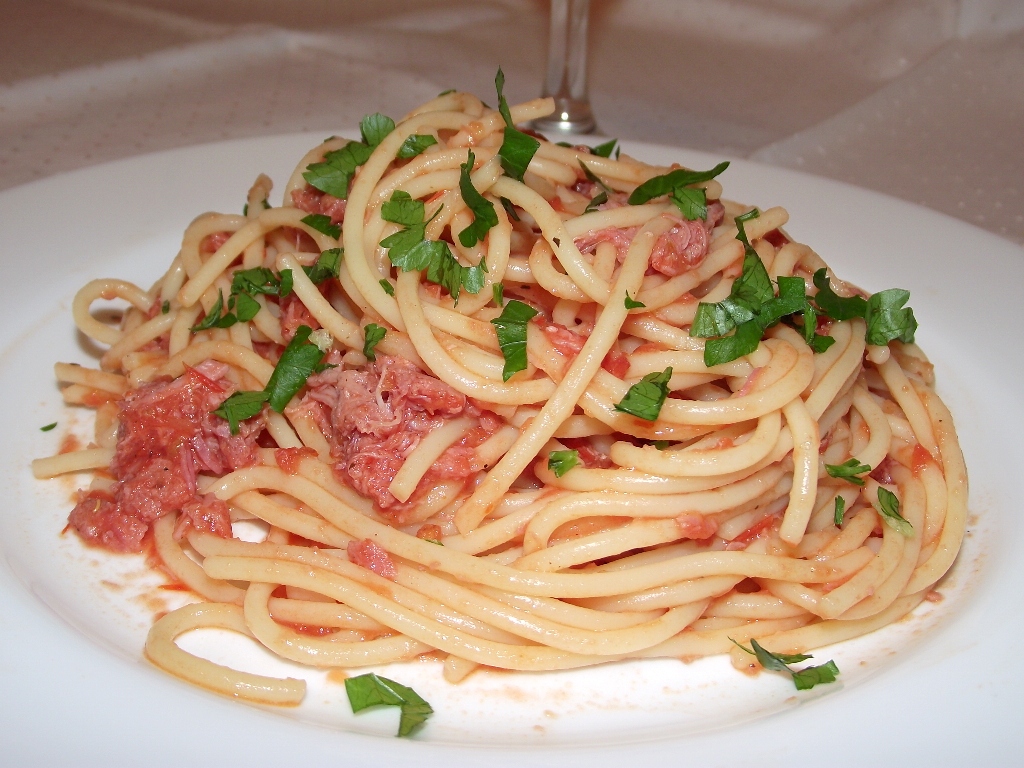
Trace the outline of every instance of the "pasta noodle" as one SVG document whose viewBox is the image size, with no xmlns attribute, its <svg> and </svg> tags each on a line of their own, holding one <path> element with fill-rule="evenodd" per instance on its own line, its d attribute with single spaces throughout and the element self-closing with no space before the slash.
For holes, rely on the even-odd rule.
<svg viewBox="0 0 1024 768">
<path fill-rule="evenodd" d="M 301 702 L 304 683 L 237 672 L 181 651 L 173 641 L 189 629 L 213 626 L 247 635 L 282 657 L 316 667 L 360 668 L 436 652 L 453 683 L 481 666 L 530 671 L 568 669 L 616 660 L 734 653 L 736 664 L 748 664 L 733 642 L 757 642 L 778 653 L 800 652 L 875 630 L 912 610 L 951 566 L 964 533 L 968 479 L 950 415 L 934 391 L 931 367 L 908 333 L 877 343 L 868 296 L 834 278 L 811 248 L 788 237 L 783 207 L 757 212 L 723 199 L 716 175 L 653 167 L 624 155 L 542 141 L 517 173 L 510 140 L 533 141 L 469 94 L 449 92 L 394 124 L 379 114 L 364 121 L 362 143 L 332 137 L 302 158 L 278 207 L 266 203 L 271 181 L 261 175 L 248 195 L 245 215 L 204 214 L 189 226 L 167 272 L 148 291 L 117 279 L 91 281 L 71 307 L 78 330 L 106 348 L 97 371 L 59 362 L 55 369 L 67 403 L 98 408 L 95 445 L 33 462 L 38 478 L 92 469 L 97 479 L 81 492 L 69 524 L 88 543 L 122 552 L 140 551 L 149 536 L 164 568 L 204 601 L 174 611 L 153 624 L 145 655 L 168 672 L 231 696 L 284 705 Z M 90 310 L 99 299 L 125 301 L 120 325 L 109 324 Z M 516 123 L 546 114 L 550 100 L 536 100 L 509 110 Z M 725 360 L 712 351 L 737 341 L 759 321 L 751 346 Z M 232 535 L 242 520 L 265 532 L 257 542 Z M 763 271 L 761 299 L 749 292 Z M 791 300 L 770 321 L 756 319 Z M 699 331 L 714 311 L 715 332 Z"/>
</svg>

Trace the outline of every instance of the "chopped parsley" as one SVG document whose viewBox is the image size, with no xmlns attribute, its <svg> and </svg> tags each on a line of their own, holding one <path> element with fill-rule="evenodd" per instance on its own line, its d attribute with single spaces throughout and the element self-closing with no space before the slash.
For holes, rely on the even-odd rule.
<svg viewBox="0 0 1024 768">
<path fill-rule="evenodd" d="M 537 315 L 537 311 L 525 303 L 515 300 L 511 300 L 506 303 L 500 316 L 490 321 L 495 327 L 500 348 L 504 358 L 503 381 L 508 381 L 514 374 L 527 368 L 527 327 L 530 320 Z"/>
<path fill-rule="evenodd" d="M 466 162 L 460 166 L 460 191 L 464 201 L 474 216 L 473 222 L 459 233 L 459 240 L 463 247 L 470 248 L 483 240 L 489 230 L 498 224 L 498 217 L 491 203 L 486 200 L 474 186 L 470 176 L 475 160 L 474 153 L 470 149 Z"/>
<path fill-rule="evenodd" d="M 264 391 L 241 391 L 233 393 L 212 413 L 228 421 L 231 435 L 236 435 L 239 431 L 239 422 L 243 421 L 259 414 L 264 403 L 268 401 L 269 395 Z"/>
<path fill-rule="evenodd" d="M 730 638 L 733 643 L 746 652 L 756 657 L 761 666 L 767 670 L 789 673 L 797 690 L 808 690 L 819 684 L 833 683 L 840 672 L 835 663 L 831 660 L 822 665 L 806 667 L 800 670 L 792 670 L 789 665 L 799 663 L 814 657 L 810 654 L 776 654 L 764 649 L 754 638 L 750 640 L 752 650 L 747 648 L 740 643 Z"/>
<path fill-rule="evenodd" d="M 312 330 L 309 326 L 303 325 L 297 329 L 295 335 L 282 354 L 264 391 L 267 395 L 271 408 L 277 412 L 282 412 L 290 400 L 304 385 L 310 375 L 320 369 L 320 363 L 324 354 L 317 345 L 308 341 Z"/>
<path fill-rule="evenodd" d="M 530 162 L 540 146 L 540 141 L 516 129 L 506 100 L 503 93 L 505 79 L 502 71 L 499 66 L 495 79 L 495 84 L 498 97 L 499 111 L 506 124 L 504 131 L 503 142 L 499 150 L 502 166 L 506 174 L 515 180 L 522 181 Z"/>
<path fill-rule="evenodd" d="M 845 511 L 845 498 L 841 495 L 837 495 L 834 504 L 834 523 L 836 527 L 840 527 L 843 524 Z"/>
<path fill-rule="evenodd" d="M 620 151 L 617 139 L 612 139 L 606 142 L 591 148 L 591 151 L 594 155 L 606 158 L 610 158 L 614 150 L 616 159 L 618 159 L 620 155 Z"/>
<path fill-rule="evenodd" d="M 440 285 L 448 290 L 456 305 L 462 288 L 473 294 L 479 293 L 485 283 L 486 263 L 482 258 L 478 265 L 471 267 L 462 266 L 454 256 L 447 242 L 425 239 L 426 223 L 423 202 L 411 200 L 407 193 L 396 191 L 390 200 L 382 206 L 382 216 L 398 223 L 404 224 L 405 228 L 383 239 L 379 244 L 388 250 L 388 255 L 393 265 L 404 271 L 426 270 L 427 281 Z M 397 205 L 385 209 L 391 202 Z"/>
<path fill-rule="evenodd" d="M 577 450 L 564 450 L 560 451 L 551 451 L 549 454 L 547 468 L 553 472 L 557 478 L 560 478 L 579 463 L 579 454 Z"/>
<path fill-rule="evenodd" d="M 504 306 L 504 300 L 503 291 L 504 287 L 503 283 L 493 283 L 492 288 L 493 302 L 500 308 Z"/>
<path fill-rule="evenodd" d="M 744 246 L 744 257 L 741 275 L 733 283 L 729 297 L 717 303 L 700 302 L 690 332 L 691 337 L 705 338 L 704 361 L 708 367 L 732 361 L 755 351 L 765 331 L 783 319 L 798 315 L 802 318 L 802 332 L 805 340 L 815 352 L 822 352 L 835 342 L 831 337 L 816 335 L 817 314 L 805 292 L 806 288 L 801 277 L 780 276 L 777 281 L 778 296 L 759 256 L 750 244 L 743 223 L 760 215 L 755 209 L 735 218 L 738 238 Z M 733 329 L 735 334 L 727 336 Z"/>
<path fill-rule="evenodd" d="M 828 475 L 834 478 L 840 479 L 844 479 L 858 486 L 863 486 L 865 482 L 859 475 L 870 472 L 873 469 L 868 465 L 861 463 L 856 458 L 852 458 L 839 465 L 833 465 L 825 464 L 825 468 Z"/>
<path fill-rule="evenodd" d="M 368 708 L 378 706 L 398 706 L 401 712 L 398 733 L 399 737 L 409 736 L 433 714 L 433 710 L 429 704 L 412 689 L 387 678 L 371 673 L 345 679 L 346 692 L 354 714 Z"/>
<path fill-rule="evenodd" d="M 319 284 L 339 276 L 341 263 L 344 252 L 342 248 L 332 248 L 322 252 L 315 263 L 311 266 L 303 266 L 303 270 L 312 283 Z"/>
<path fill-rule="evenodd" d="M 664 371 L 647 374 L 638 382 L 630 387 L 623 399 L 614 406 L 615 410 L 629 414 L 648 421 L 656 421 L 661 409 L 668 395 L 668 384 L 672 376 L 673 371 L 672 367 L 667 367 Z"/>
<path fill-rule="evenodd" d="M 44 432 L 48 432 L 56 428 L 59 422 L 53 422 L 40 428 L 40 431 Z"/>
<path fill-rule="evenodd" d="M 643 204 L 653 199 L 667 195 L 679 209 L 685 218 L 690 220 L 707 219 L 706 192 L 702 189 L 691 189 L 691 185 L 711 180 L 728 168 L 730 162 L 724 161 L 708 171 L 693 171 L 686 169 L 677 169 L 663 175 L 654 177 L 640 185 L 633 191 L 628 199 L 628 203 L 632 205 Z"/>
<path fill-rule="evenodd" d="M 370 361 L 376 361 L 375 348 L 379 342 L 383 340 L 388 329 L 374 323 L 370 323 L 364 327 L 364 336 L 363 355 Z"/>
<path fill-rule="evenodd" d="M 233 313 L 226 313 L 222 314 L 223 304 L 223 292 L 218 290 L 218 298 L 200 323 L 190 328 L 191 332 L 198 332 L 208 330 L 214 328 L 227 328 L 239 321 Z"/>
<path fill-rule="evenodd" d="M 395 123 L 393 119 L 378 112 L 373 114 L 364 116 L 360 123 L 360 131 L 362 138 L 364 144 L 373 149 L 382 142 L 395 128 Z"/>
<path fill-rule="evenodd" d="M 401 159 L 410 159 L 422 153 L 431 146 L 437 144 L 437 140 L 434 136 L 426 134 L 414 134 L 407 137 L 398 151 L 397 156 Z"/>
<path fill-rule="evenodd" d="M 913 343 L 918 325 L 912 309 L 905 306 L 910 296 L 910 292 L 899 288 L 889 289 L 873 294 L 866 300 L 861 296 L 840 297 L 832 290 L 826 268 L 815 271 L 813 282 L 818 291 L 814 298 L 815 304 L 827 315 L 835 320 L 847 320 L 859 317 L 864 318 L 866 323 L 865 339 L 868 344 L 885 347 L 890 341 L 898 340 L 904 343 Z"/>
<path fill-rule="evenodd" d="M 381 279 L 379 283 L 381 287 L 387 295 L 394 297 L 395 293 L 395 289 L 388 279 Z"/>
<path fill-rule="evenodd" d="M 877 496 L 883 519 L 885 523 L 902 535 L 909 538 L 913 536 L 912 524 L 899 513 L 900 503 L 895 494 L 879 485 Z"/>
<path fill-rule="evenodd" d="M 323 161 L 309 165 L 302 177 L 314 188 L 341 199 L 347 199 L 349 185 L 357 167 L 365 163 L 372 153 L 373 147 L 365 143 L 351 142 L 342 148 L 325 153 Z M 375 125 L 366 126 L 373 132 L 377 130 Z M 365 124 L 369 117 L 362 120 Z"/>
<path fill-rule="evenodd" d="M 161 314 L 168 314 L 170 311 L 171 305 L 169 300 L 165 300 L 161 306 Z"/>
<path fill-rule="evenodd" d="M 627 293 L 624 300 L 624 305 L 627 310 L 635 309 L 640 308 L 644 308 L 647 306 L 642 302 L 640 302 L 631 298 Z"/>
<path fill-rule="evenodd" d="M 589 213 L 598 210 L 599 206 L 609 201 L 608 200 L 608 194 L 604 191 L 602 191 L 590 200 L 583 213 Z"/>
<path fill-rule="evenodd" d="M 310 214 L 299 220 L 313 229 L 336 239 L 341 238 L 341 226 L 332 223 L 329 216 L 321 214 Z"/>
</svg>

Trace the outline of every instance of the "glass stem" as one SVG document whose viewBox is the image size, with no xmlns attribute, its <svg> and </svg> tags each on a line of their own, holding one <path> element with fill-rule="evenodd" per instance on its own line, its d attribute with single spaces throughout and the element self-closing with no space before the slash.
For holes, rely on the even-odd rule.
<svg viewBox="0 0 1024 768">
<path fill-rule="evenodd" d="M 542 130 L 581 134 L 595 132 L 596 122 L 589 103 L 587 89 L 587 43 L 590 0 L 551 0 L 551 10 L 547 72 L 542 96 L 554 97 L 556 111 L 550 116 L 534 121 L 534 127 Z"/>
</svg>

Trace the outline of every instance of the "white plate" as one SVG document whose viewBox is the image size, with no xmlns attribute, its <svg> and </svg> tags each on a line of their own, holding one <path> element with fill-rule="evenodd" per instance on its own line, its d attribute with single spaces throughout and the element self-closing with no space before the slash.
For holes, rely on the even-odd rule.
<svg viewBox="0 0 1024 768">
<path fill-rule="evenodd" d="M 732 670 L 723 657 L 696 662 L 652 661 L 548 675 L 477 673 L 457 688 L 443 683 L 437 663 L 398 664 L 387 673 L 416 688 L 438 712 L 415 740 L 394 739 L 396 712 L 351 716 L 341 686 L 314 671 L 306 704 L 294 710 L 266 710 L 230 701 L 179 682 L 151 668 L 140 656 L 151 615 L 175 600 L 137 559 L 105 556 L 60 533 L 71 505 L 71 481 L 34 482 L 27 467 L 31 458 L 52 452 L 67 433 L 87 434 L 87 416 L 63 411 L 51 375 L 54 360 L 90 360 L 71 326 L 69 301 L 81 283 L 98 276 L 121 276 L 148 286 L 168 266 L 189 220 L 205 210 L 238 211 L 257 172 L 268 172 L 280 187 L 302 154 L 323 137 L 304 135 L 227 142 L 145 156 L 56 177 L 0 194 L 0 256 L 9 293 L 0 312 L 0 388 L 10 408 L 0 458 L 7 498 L 0 516 L 0 674 L 5 704 L 0 726 L 3 761 L 12 764 L 278 764 L 323 759 L 349 764 L 384 759 L 398 765 L 610 765 L 649 759 L 737 765 L 828 761 L 831 765 L 921 765 L 1010 762 L 1020 757 L 1023 666 L 1018 646 L 1024 627 L 1017 585 L 1024 583 L 1024 531 L 1020 520 L 1016 477 L 1024 466 L 1018 334 L 1024 323 L 1019 294 L 1024 281 L 1024 251 L 983 231 L 882 195 L 783 170 L 737 161 L 722 178 L 728 197 L 765 207 L 784 204 L 791 212 L 790 233 L 811 245 L 844 277 L 872 291 L 895 286 L 911 289 L 921 344 L 936 365 L 940 392 L 954 411 L 970 471 L 972 516 L 962 556 L 942 588 L 946 599 L 877 634 L 816 653 L 838 661 L 842 683 L 797 696 L 786 679 L 766 674 L 752 680 Z M 195 633 L 190 645 L 236 655 L 253 668 L 282 672 L 287 667 L 246 646 Z M 628 150 L 650 161 L 709 168 L 718 158 L 680 150 L 632 144 Z M 60 427 L 44 434 L 38 428 L 56 419 Z"/>
</svg>

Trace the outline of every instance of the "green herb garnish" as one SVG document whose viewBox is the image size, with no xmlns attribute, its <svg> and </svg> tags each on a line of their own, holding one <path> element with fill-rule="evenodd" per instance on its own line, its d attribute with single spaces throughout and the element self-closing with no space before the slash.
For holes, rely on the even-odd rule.
<svg viewBox="0 0 1024 768">
<path fill-rule="evenodd" d="M 374 323 L 370 323 L 364 327 L 364 336 L 363 355 L 370 361 L 376 361 L 375 348 L 380 341 L 384 339 L 387 329 Z"/>
<path fill-rule="evenodd" d="M 323 251 L 312 266 L 304 266 L 303 271 L 313 284 L 319 284 L 333 278 L 338 278 L 340 271 L 340 267 L 344 252 L 342 248 L 334 248 Z"/>
<path fill-rule="evenodd" d="M 341 234 L 341 226 L 332 223 L 329 216 L 321 214 L 310 214 L 300 219 L 301 222 L 322 233 L 336 239 L 340 238 Z"/>
<path fill-rule="evenodd" d="M 879 485 L 877 496 L 882 515 L 883 521 L 899 533 L 908 538 L 913 536 L 912 524 L 899 514 L 900 503 L 896 495 Z"/>
<path fill-rule="evenodd" d="M 553 472 L 557 478 L 560 478 L 579 463 L 579 454 L 577 450 L 563 450 L 559 451 L 551 451 L 549 454 L 547 468 Z"/>
<path fill-rule="evenodd" d="M 502 71 L 499 67 L 495 80 L 500 112 L 505 124 L 503 142 L 499 150 L 502 166 L 506 174 L 515 180 L 522 181 L 529 164 L 541 144 L 538 140 L 516 129 L 514 125 L 508 105 L 503 93 L 505 79 Z"/>
<path fill-rule="evenodd" d="M 845 498 L 841 495 L 837 495 L 834 504 L 834 523 L 836 527 L 840 527 L 843 523 L 845 510 Z"/>
<path fill-rule="evenodd" d="M 490 321 L 495 327 L 500 348 L 504 357 L 503 381 L 508 381 L 516 372 L 527 369 L 527 327 L 530 320 L 537 315 L 537 311 L 525 303 L 515 300 L 511 300 L 506 303 L 500 316 Z"/>
<path fill-rule="evenodd" d="M 51 431 L 57 427 L 58 422 L 53 422 L 40 428 L 40 431 L 45 432 Z"/>
<path fill-rule="evenodd" d="M 668 384 L 672 376 L 673 368 L 668 366 L 664 371 L 651 373 L 645 376 L 637 383 L 631 386 L 622 400 L 614 406 L 615 410 L 629 414 L 648 421 L 655 421 L 668 395 Z"/>
<path fill-rule="evenodd" d="M 629 310 L 639 308 L 644 308 L 647 306 L 642 302 L 640 302 L 631 298 L 627 293 L 625 297 L 624 304 L 626 309 Z"/>
<path fill-rule="evenodd" d="M 858 486 L 864 486 L 865 480 L 857 476 L 858 475 L 871 472 L 872 468 L 868 465 L 861 463 L 854 457 L 839 465 L 833 465 L 825 464 L 825 468 L 828 475 L 834 478 L 840 479 L 844 479 Z"/>
<path fill-rule="evenodd" d="M 474 186 L 470 175 L 475 161 L 474 153 L 470 149 L 466 162 L 460 166 L 460 191 L 464 201 L 474 216 L 473 222 L 459 233 L 459 240 L 463 247 L 469 248 L 483 240 L 489 230 L 498 224 L 498 218 L 493 206 L 479 192 Z"/>
<path fill-rule="evenodd" d="M 763 668 L 772 671 L 785 672 L 789 674 L 798 690 L 808 690 L 819 684 L 832 683 L 840 673 L 838 668 L 832 660 L 822 665 L 807 667 L 801 670 L 793 670 L 788 666 L 813 658 L 810 654 L 775 654 L 763 648 L 755 639 L 751 638 L 750 642 L 753 650 L 747 648 L 733 639 L 729 638 L 733 643 L 746 652 L 755 656 Z"/>
<path fill-rule="evenodd" d="M 354 714 L 368 708 L 382 705 L 400 707 L 401 715 L 397 736 L 401 737 L 408 736 L 425 722 L 433 713 L 431 706 L 413 690 L 392 680 L 371 673 L 345 679 L 345 688 Z"/>
<path fill-rule="evenodd" d="M 260 414 L 263 404 L 268 401 L 269 395 L 264 391 L 240 391 L 233 394 L 222 402 L 222 404 L 212 413 L 228 421 L 231 435 L 236 435 L 239 431 L 239 422 Z"/>
</svg>

